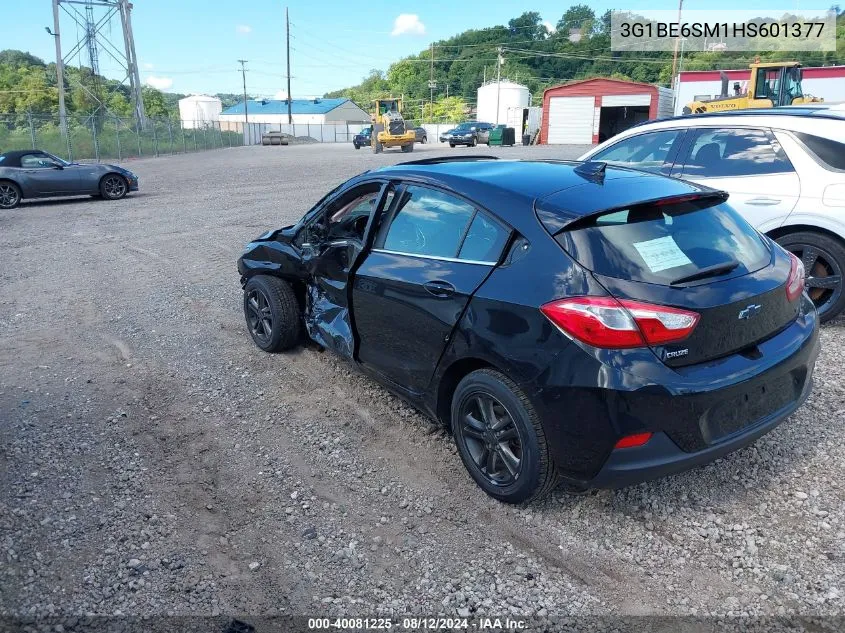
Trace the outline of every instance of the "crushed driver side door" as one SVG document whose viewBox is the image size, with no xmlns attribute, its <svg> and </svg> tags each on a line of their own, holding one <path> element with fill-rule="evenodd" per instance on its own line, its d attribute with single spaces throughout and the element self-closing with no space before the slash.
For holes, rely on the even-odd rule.
<svg viewBox="0 0 845 633">
<path fill-rule="evenodd" d="M 384 181 L 371 181 L 347 189 L 328 201 L 310 224 L 304 228 L 305 234 L 301 244 L 303 264 L 310 278 L 306 286 L 305 309 L 305 325 L 311 339 L 345 358 L 352 359 L 355 347 L 350 309 L 351 290 L 348 283 L 350 274 L 364 248 L 369 230 L 377 211 L 384 203 L 386 189 Z"/>
</svg>

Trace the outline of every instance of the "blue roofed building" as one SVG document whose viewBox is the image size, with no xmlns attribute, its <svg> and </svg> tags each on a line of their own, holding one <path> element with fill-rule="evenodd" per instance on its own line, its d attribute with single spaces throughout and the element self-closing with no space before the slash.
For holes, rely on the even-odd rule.
<svg viewBox="0 0 845 633">
<path fill-rule="evenodd" d="M 294 124 L 321 124 L 370 123 L 370 115 L 348 98 L 314 98 L 310 99 L 292 99 L 290 106 Z M 259 123 L 283 125 L 288 123 L 288 101 L 284 99 L 276 100 L 263 99 L 248 101 L 246 105 L 249 123 Z M 222 111 L 219 117 L 221 123 L 243 123 L 245 118 L 244 102 L 242 102 Z"/>
</svg>

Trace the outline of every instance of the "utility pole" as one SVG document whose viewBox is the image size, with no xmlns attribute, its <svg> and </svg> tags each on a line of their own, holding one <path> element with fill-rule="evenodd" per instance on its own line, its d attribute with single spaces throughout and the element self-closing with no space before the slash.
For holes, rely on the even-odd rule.
<svg viewBox="0 0 845 633">
<path fill-rule="evenodd" d="M 56 55 L 56 67 L 58 91 L 60 129 L 63 136 L 67 137 L 68 132 L 67 125 L 67 115 L 65 101 L 64 76 L 64 68 L 60 36 L 59 11 L 59 0 L 53 0 L 54 32 L 50 33 L 54 36 Z"/>
<path fill-rule="evenodd" d="M 120 0 L 119 7 L 126 54 L 127 70 L 135 115 L 141 129 L 145 127 L 146 117 L 142 94 L 142 84 L 140 78 L 131 19 L 132 3 L 127 0 Z"/>
<path fill-rule="evenodd" d="M 676 87 L 676 72 L 678 56 L 678 52 L 680 35 L 675 39 L 674 47 L 673 60 L 671 82 L 671 86 L 674 90 Z M 680 24 L 681 22 L 681 15 L 683 3 L 683 0 L 679 0 L 678 16 L 677 23 Z"/>
<path fill-rule="evenodd" d="M 291 84 L 290 57 L 290 26 L 288 8 L 286 6 L 286 51 L 287 73 L 287 89 L 288 111 L 288 123 L 292 125 L 292 107 Z"/>
<path fill-rule="evenodd" d="M 248 102 L 247 98 L 246 77 L 245 72 L 246 74 L 245 64 L 248 60 L 239 59 L 238 62 L 241 64 L 241 68 L 243 80 L 244 109 L 245 117 L 245 124 L 248 124 Z"/>
<path fill-rule="evenodd" d="M 503 60 L 502 53 L 503 49 L 500 45 L 497 49 L 497 88 L 496 111 L 496 125 L 499 126 L 499 116 L 500 98 L 501 78 L 500 80 L 501 72 L 501 67 Z"/>
<path fill-rule="evenodd" d="M 430 95 L 430 116 L 433 121 L 433 94 L 436 84 L 433 78 L 433 42 L 430 45 L 430 77 L 429 81 Z"/>
</svg>

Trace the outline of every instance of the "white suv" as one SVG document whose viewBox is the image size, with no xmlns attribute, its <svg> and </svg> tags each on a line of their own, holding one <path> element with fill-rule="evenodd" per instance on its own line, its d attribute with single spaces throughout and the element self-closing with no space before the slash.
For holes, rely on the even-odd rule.
<svg viewBox="0 0 845 633">
<path fill-rule="evenodd" d="M 845 308 L 843 277 L 845 270 L 845 107 L 816 105 L 685 116 L 649 122 L 626 130 L 583 155 L 580 160 L 602 161 L 689 180 L 728 192 L 730 204 L 758 229 L 801 258 L 805 266 L 807 291 L 817 307 L 822 322 L 833 318 Z"/>
</svg>

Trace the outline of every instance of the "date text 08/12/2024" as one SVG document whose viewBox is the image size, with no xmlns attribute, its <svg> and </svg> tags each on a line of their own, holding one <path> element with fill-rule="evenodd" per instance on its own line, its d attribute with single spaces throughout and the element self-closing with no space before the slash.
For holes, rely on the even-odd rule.
<svg viewBox="0 0 845 633">
<path fill-rule="evenodd" d="M 525 620 L 508 618 L 480 617 L 476 619 L 464 618 L 407 617 L 399 619 L 386 617 L 364 618 L 358 617 L 348 618 L 308 618 L 308 629 L 315 630 L 386 630 L 395 628 L 401 630 L 415 631 L 432 630 L 470 630 L 515 631 L 524 630 L 527 625 Z"/>
</svg>

